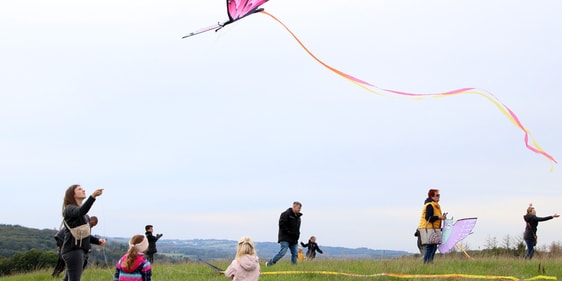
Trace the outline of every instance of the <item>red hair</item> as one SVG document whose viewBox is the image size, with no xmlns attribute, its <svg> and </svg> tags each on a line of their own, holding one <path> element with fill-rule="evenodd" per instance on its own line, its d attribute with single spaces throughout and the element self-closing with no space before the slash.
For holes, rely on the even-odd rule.
<svg viewBox="0 0 562 281">
<path fill-rule="evenodd" d="M 428 192 L 428 197 L 431 198 L 435 196 L 437 193 L 438 195 L 439 190 L 437 189 L 430 189 Z"/>
</svg>

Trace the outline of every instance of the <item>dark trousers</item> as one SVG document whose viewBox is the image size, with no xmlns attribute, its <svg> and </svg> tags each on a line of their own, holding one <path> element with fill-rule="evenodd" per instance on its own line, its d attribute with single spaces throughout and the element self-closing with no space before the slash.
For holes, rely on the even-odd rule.
<svg viewBox="0 0 562 281">
<path fill-rule="evenodd" d="M 66 266 L 65 262 L 62 256 L 59 251 L 57 263 L 53 271 L 52 276 L 55 277 L 59 277 L 60 273 L 61 273 L 65 270 Z M 85 269 L 88 263 L 88 255 L 86 255 L 84 261 L 83 268 Z M 68 280 L 68 277 L 66 277 L 65 276 L 64 281 Z"/>
<path fill-rule="evenodd" d="M 64 271 L 65 269 L 65 262 L 60 253 L 59 251 L 59 253 L 57 263 L 52 274 L 53 277 L 59 277 L 60 273 Z"/>
<path fill-rule="evenodd" d="M 81 249 L 77 249 L 64 254 L 62 256 L 66 265 L 66 271 L 63 280 L 70 281 L 80 281 L 84 268 L 84 262 L 86 258 L 87 252 Z"/>
<path fill-rule="evenodd" d="M 152 264 L 153 263 L 154 253 L 146 253 L 145 256 L 148 261 Z"/>
</svg>

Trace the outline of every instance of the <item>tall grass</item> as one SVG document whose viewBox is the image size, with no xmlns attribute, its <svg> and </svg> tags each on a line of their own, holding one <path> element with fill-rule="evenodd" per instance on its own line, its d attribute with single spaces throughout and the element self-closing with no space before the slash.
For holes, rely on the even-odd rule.
<svg viewBox="0 0 562 281">
<path fill-rule="evenodd" d="M 456 274 L 471 275 L 475 277 L 489 277 L 490 279 L 501 280 L 513 279 L 503 277 L 511 277 L 522 280 L 538 277 L 534 280 L 548 280 L 545 276 L 562 278 L 562 259 L 546 259 L 536 258 L 530 261 L 519 258 L 500 257 L 496 258 L 473 258 L 437 256 L 433 264 L 424 265 L 420 258 L 412 257 L 384 260 L 324 260 L 304 261 L 294 266 L 285 258 L 273 266 L 265 267 L 262 262 L 260 281 L 292 281 L 315 280 L 323 281 L 390 280 L 434 280 L 438 277 L 407 277 L 403 279 L 393 276 L 372 276 L 382 273 L 433 275 Z M 157 263 L 153 265 L 153 281 L 183 281 L 187 280 L 208 281 L 222 281 L 229 280 L 204 263 L 189 262 L 184 264 L 161 264 Z M 0 278 L 3 281 L 61 280 L 50 276 L 51 271 L 42 270 L 31 273 L 8 276 Z M 91 281 L 112 280 L 114 268 L 99 268 L 94 267 L 86 269 L 81 281 Z M 227 267 L 230 261 L 212 261 L 213 264 L 223 269 Z M 446 280 L 467 280 L 463 278 L 449 278 Z M 345 273 L 354 274 L 363 276 L 352 276 L 344 275 Z"/>
</svg>

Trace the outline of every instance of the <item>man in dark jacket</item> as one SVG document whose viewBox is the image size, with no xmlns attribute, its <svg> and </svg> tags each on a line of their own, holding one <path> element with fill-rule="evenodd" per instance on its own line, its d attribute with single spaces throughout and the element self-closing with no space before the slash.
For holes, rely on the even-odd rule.
<svg viewBox="0 0 562 281">
<path fill-rule="evenodd" d="M 268 266 L 273 265 L 286 254 L 287 250 L 289 249 L 291 253 L 291 260 L 292 264 L 296 264 L 298 257 L 298 242 L 300 234 L 301 216 L 303 215 L 300 212 L 302 205 L 300 202 L 296 201 L 293 204 L 292 208 L 289 208 L 280 215 L 279 222 L 278 242 L 280 245 L 280 250 L 271 260 L 267 261 L 265 265 Z"/>
<path fill-rule="evenodd" d="M 145 228 L 146 233 L 145 234 L 147 238 L 149 245 L 146 253 L 146 257 L 148 261 L 152 264 L 153 262 L 153 257 L 154 255 L 157 251 L 156 244 L 157 240 L 163 236 L 163 234 L 157 234 L 155 237 L 153 234 L 153 225 L 146 225 Z"/>
</svg>

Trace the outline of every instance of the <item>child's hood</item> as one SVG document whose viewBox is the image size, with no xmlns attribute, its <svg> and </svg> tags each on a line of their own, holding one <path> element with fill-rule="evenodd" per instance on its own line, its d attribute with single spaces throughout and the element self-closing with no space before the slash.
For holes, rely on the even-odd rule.
<svg viewBox="0 0 562 281">
<path fill-rule="evenodd" d="M 257 256 L 248 255 L 244 255 L 240 257 L 239 257 L 238 261 L 240 265 L 243 269 L 247 271 L 251 271 L 256 270 L 259 264 L 259 261 Z"/>
<path fill-rule="evenodd" d="M 534 215 L 530 214 L 527 214 L 523 216 L 525 222 L 531 222 L 532 218 Z"/>
<path fill-rule="evenodd" d="M 142 255 L 137 256 L 137 257 L 134 262 L 132 267 L 130 268 L 125 268 L 127 256 L 126 254 L 122 259 L 120 264 L 123 271 L 123 272 L 127 273 L 131 273 L 136 271 L 138 268 L 145 260 L 144 256 Z"/>
</svg>

